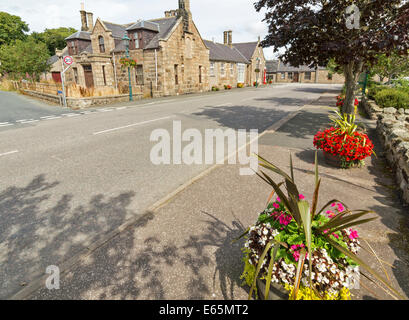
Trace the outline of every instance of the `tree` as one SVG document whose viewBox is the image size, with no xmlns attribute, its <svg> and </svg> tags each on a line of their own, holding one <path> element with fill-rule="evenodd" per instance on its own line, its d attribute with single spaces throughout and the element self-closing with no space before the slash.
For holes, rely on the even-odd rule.
<svg viewBox="0 0 409 320">
<path fill-rule="evenodd" d="M 0 46 L 11 43 L 15 40 L 23 40 L 27 37 L 26 33 L 29 29 L 28 25 L 17 16 L 11 15 L 5 12 L 0 12 Z"/>
<path fill-rule="evenodd" d="M 379 55 L 376 63 L 371 66 L 371 72 L 374 76 L 375 74 L 380 75 L 381 81 L 385 78 L 391 79 L 409 75 L 409 60 L 408 56 L 401 55 L 395 52 L 394 52 L 388 56 L 385 54 Z"/>
<path fill-rule="evenodd" d="M 58 49 L 60 50 L 65 48 L 66 44 L 65 38 L 78 31 L 73 28 L 68 28 L 62 27 L 55 29 L 46 29 L 41 33 L 34 32 L 29 36 L 38 42 L 44 42 L 47 46 L 49 52 L 51 56 L 55 54 L 55 50 Z"/>
<path fill-rule="evenodd" d="M 15 78 L 25 78 L 28 73 L 32 79 L 38 80 L 41 73 L 49 71 L 50 67 L 47 62 L 50 56 L 48 52 L 47 47 L 44 43 L 36 42 L 32 39 L 27 39 L 26 41 L 18 40 L 11 44 L 4 45 L 0 47 L 0 59 L 1 63 L 0 68 L 0 73 L 6 73 Z"/>
<path fill-rule="evenodd" d="M 409 5 L 408 0 L 276 0 L 259 0 L 254 4 L 257 11 L 266 9 L 264 21 L 268 23 L 269 33 L 262 42 L 263 47 L 274 46 L 274 51 L 278 52 L 281 48 L 285 48 L 285 52 L 279 56 L 285 62 L 297 66 L 305 64 L 314 67 L 327 65 L 331 58 L 342 68 L 345 77 L 346 95 L 343 112 L 351 114 L 354 110 L 354 95 L 358 78 L 367 65 L 376 61 L 379 54 L 386 53 L 395 50 L 400 54 L 407 54 L 409 47 Z"/>
</svg>

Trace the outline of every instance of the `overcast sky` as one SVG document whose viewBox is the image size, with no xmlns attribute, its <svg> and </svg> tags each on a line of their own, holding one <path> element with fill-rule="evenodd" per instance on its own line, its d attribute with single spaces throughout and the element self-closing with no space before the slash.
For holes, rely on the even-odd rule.
<svg viewBox="0 0 409 320">
<path fill-rule="evenodd" d="M 94 12 L 94 20 L 98 17 L 106 21 L 122 24 L 134 22 L 140 19 L 152 19 L 164 16 L 164 11 L 178 8 L 178 0 L 52 0 L 0 0 L 0 10 L 19 16 L 29 25 L 30 31 L 42 31 L 46 28 L 73 27 L 79 30 L 81 26 L 79 10 L 83 1 L 86 11 Z M 263 38 L 267 32 L 267 26 L 262 20 L 264 15 L 255 11 L 253 4 L 256 0 L 191 0 L 191 9 L 195 23 L 204 39 L 212 40 L 213 38 L 218 42 L 223 42 L 223 31 L 233 29 L 233 42 L 241 42 L 256 41 L 259 35 Z M 272 49 L 265 49 L 266 58 L 270 60 L 273 56 Z"/>
</svg>

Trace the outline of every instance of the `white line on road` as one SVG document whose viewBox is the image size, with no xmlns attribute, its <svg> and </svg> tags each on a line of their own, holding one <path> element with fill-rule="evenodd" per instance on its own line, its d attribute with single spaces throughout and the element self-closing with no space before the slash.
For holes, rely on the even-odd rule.
<svg viewBox="0 0 409 320">
<path fill-rule="evenodd" d="M 116 110 L 123 110 L 128 108 L 126 107 L 120 107 L 116 108 Z"/>
<path fill-rule="evenodd" d="M 15 121 L 19 123 L 33 120 L 35 119 L 23 119 L 21 120 L 17 120 Z"/>
<path fill-rule="evenodd" d="M 41 120 L 26 120 L 28 121 L 19 122 L 22 124 L 26 124 L 38 122 Z"/>
<path fill-rule="evenodd" d="M 79 116 L 82 114 L 74 113 L 69 113 L 67 114 L 62 114 L 62 116 L 71 117 Z"/>
<path fill-rule="evenodd" d="M 59 119 L 62 117 L 58 116 L 53 116 L 55 117 L 42 118 L 42 120 L 50 120 Z"/>
<path fill-rule="evenodd" d="M 0 127 L 5 127 L 15 125 L 11 123 L 3 123 L 5 124 L 0 124 Z"/>
<path fill-rule="evenodd" d="M 17 150 L 13 150 L 15 151 L 12 151 L 5 153 L 0 154 L 0 157 L 3 156 L 14 154 L 20 152 Z"/>
<path fill-rule="evenodd" d="M 141 125 L 158 121 L 168 119 L 173 117 L 174 116 L 170 116 L 166 117 L 150 120 L 142 122 L 132 124 L 120 127 L 115 128 L 102 131 L 93 133 L 93 135 L 97 135 L 105 133 L 107 133 L 119 130 L 136 126 Z"/>
</svg>

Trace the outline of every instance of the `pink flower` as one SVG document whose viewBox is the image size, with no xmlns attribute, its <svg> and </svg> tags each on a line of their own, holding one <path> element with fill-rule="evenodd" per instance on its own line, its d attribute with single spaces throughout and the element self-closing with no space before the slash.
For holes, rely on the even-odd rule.
<svg viewBox="0 0 409 320">
<path fill-rule="evenodd" d="M 300 200 L 304 200 L 305 198 L 305 196 L 301 194 L 300 193 L 299 198 Z"/>
<path fill-rule="evenodd" d="M 281 202 L 281 200 L 278 196 L 276 201 L 278 202 Z"/>
<path fill-rule="evenodd" d="M 332 235 L 337 239 L 339 239 L 339 236 L 337 234 L 333 233 Z"/>
<path fill-rule="evenodd" d="M 332 203 L 331 207 L 335 207 L 336 205 L 336 203 Z"/>
<path fill-rule="evenodd" d="M 354 230 L 350 229 L 350 232 L 349 237 L 352 241 L 353 240 L 359 237 L 359 236 L 356 230 Z"/>
<path fill-rule="evenodd" d="M 280 208 L 279 204 L 275 203 L 274 202 L 273 206 L 275 209 L 279 209 Z"/>
<path fill-rule="evenodd" d="M 341 212 L 345 211 L 345 207 L 340 203 L 338 205 L 338 211 Z"/>
</svg>

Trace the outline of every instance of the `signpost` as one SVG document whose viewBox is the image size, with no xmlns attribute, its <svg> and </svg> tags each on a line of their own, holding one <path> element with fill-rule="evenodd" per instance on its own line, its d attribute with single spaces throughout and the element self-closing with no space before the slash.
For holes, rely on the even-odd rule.
<svg viewBox="0 0 409 320">
<path fill-rule="evenodd" d="M 62 60 L 62 70 L 61 74 L 62 88 L 63 106 L 63 107 L 67 107 L 66 97 L 65 86 L 65 72 L 68 71 L 73 63 L 74 62 L 72 57 L 70 56 L 65 56 Z M 68 65 L 67 66 L 65 69 L 64 64 Z"/>
</svg>

